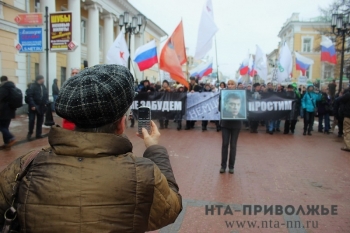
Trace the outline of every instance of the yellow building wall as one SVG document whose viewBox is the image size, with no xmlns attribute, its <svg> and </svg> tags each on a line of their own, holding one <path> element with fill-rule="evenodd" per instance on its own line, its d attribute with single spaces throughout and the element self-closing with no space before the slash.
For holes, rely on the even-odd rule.
<svg viewBox="0 0 350 233">
<path fill-rule="evenodd" d="M 295 34 L 294 35 L 294 50 L 302 55 L 314 60 L 314 64 L 312 66 L 312 75 L 311 79 L 312 81 L 316 81 L 317 79 L 321 79 L 322 71 L 322 64 L 320 60 L 320 53 L 319 48 L 321 40 L 321 38 L 319 35 L 311 34 L 305 34 L 297 33 Z M 313 45 L 312 52 L 308 53 L 303 53 L 302 50 L 302 38 L 304 37 L 313 37 Z M 295 57 L 293 57 L 293 68 L 292 72 L 293 76 L 293 81 L 297 81 L 297 77 L 301 76 L 301 72 L 298 70 L 296 70 L 296 66 Z M 301 28 L 301 31 L 309 31 L 307 32 L 315 31 L 315 29 L 311 28 Z"/>
<path fill-rule="evenodd" d="M 0 42 L 0 49 L 1 53 L 2 65 L 1 75 L 5 75 L 6 76 L 12 81 L 16 83 L 18 82 L 18 78 L 15 76 L 17 67 L 17 63 L 15 60 L 15 55 L 17 51 L 14 45 L 14 41 L 17 40 L 17 35 L 6 31 L 0 30 L 1 39 Z"/>
<path fill-rule="evenodd" d="M 30 80 L 33 81 L 35 80 L 35 63 L 40 63 L 40 54 L 38 53 L 31 53 L 30 56 L 31 63 L 30 68 L 30 76 L 31 74 Z"/>
</svg>

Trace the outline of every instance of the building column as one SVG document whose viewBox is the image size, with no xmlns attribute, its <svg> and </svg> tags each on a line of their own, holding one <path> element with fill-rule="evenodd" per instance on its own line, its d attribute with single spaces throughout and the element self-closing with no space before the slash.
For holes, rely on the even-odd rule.
<svg viewBox="0 0 350 233">
<path fill-rule="evenodd" d="M 104 63 L 108 64 L 107 59 L 107 55 L 108 51 L 112 45 L 113 44 L 114 36 L 114 21 L 116 21 L 116 16 L 112 14 L 108 13 L 110 14 L 103 15 L 102 17 L 104 20 L 104 42 L 103 46 L 104 52 L 103 56 L 104 58 Z"/>
<path fill-rule="evenodd" d="M 144 44 L 142 38 L 143 40 L 143 33 L 141 34 L 134 35 L 134 39 L 133 43 L 134 45 L 134 49 L 130 49 L 132 50 L 132 59 L 136 58 L 135 57 L 135 53 L 136 49 L 143 45 Z M 135 69 L 134 68 L 135 74 L 134 73 L 135 81 L 137 77 L 138 81 L 144 80 L 143 79 L 143 72 L 140 71 L 136 63 L 132 60 L 131 62 L 132 62 Z M 153 80 L 150 81 L 153 82 Z"/>
<path fill-rule="evenodd" d="M 66 75 L 67 80 L 71 75 L 71 70 L 76 68 L 81 69 L 81 11 L 81 7 L 80 0 L 68 0 L 68 10 L 72 12 L 72 40 L 75 44 L 77 46 L 75 50 L 67 53 Z M 61 85 L 63 84 L 62 82 Z"/>
<path fill-rule="evenodd" d="M 46 65 L 46 53 L 45 51 L 42 53 L 40 53 L 40 57 L 39 70 L 40 74 L 44 76 L 45 78 L 45 85 L 47 88 L 50 98 L 52 95 L 52 89 L 51 87 L 53 83 L 53 80 L 57 78 L 57 65 L 56 52 L 49 52 L 49 63 L 48 67 L 49 71 L 49 75 L 48 79 L 49 81 L 47 84 Z M 45 8 L 47 5 L 48 9 L 48 14 L 56 12 L 56 1 L 54 0 L 41 0 L 40 3 L 40 8 L 42 13 L 45 14 Z M 43 41 L 44 49 L 46 49 L 45 44 L 46 39 L 46 35 L 45 30 L 43 36 Z M 47 34 L 51 33 L 50 32 L 50 27 L 48 27 L 49 32 Z M 49 42 L 49 47 L 50 45 L 50 40 Z M 44 19 L 45 19 L 45 15 L 44 14 Z M 49 17 L 48 18 L 50 21 Z"/>
<path fill-rule="evenodd" d="M 99 11 L 102 12 L 102 8 L 99 4 L 95 3 L 93 4 L 83 6 L 85 10 L 88 10 L 88 62 L 88 66 L 91 67 L 95 65 L 99 64 Z"/>
</svg>

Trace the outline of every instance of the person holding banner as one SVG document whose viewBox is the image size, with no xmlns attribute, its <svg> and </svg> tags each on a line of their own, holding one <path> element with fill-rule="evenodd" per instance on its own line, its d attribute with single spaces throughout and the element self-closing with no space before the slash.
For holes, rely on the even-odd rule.
<svg viewBox="0 0 350 233">
<path fill-rule="evenodd" d="M 167 120 L 166 114 L 165 112 L 165 116 L 163 118 L 159 119 L 160 129 L 168 128 L 169 120 L 168 118 Z M 162 88 L 158 91 L 161 92 L 171 92 L 170 85 L 169 87 L 169 82 L 166 80 L 164 80 L 162 84 Z"/>
<path fill-rule="evenodd" d="M 242 121 L 240 120 L 221 120 L 222 139 L 221 162 L 221 166 L 220 173 L 224 173 L 226 171 L 227 165 L 227 158 L 229 161 L 228 167 L 229 169 L 229 173 L 232 174 L 234 173 L 234 168 L 236 155 L 237 143 L 239 134 L 241 127 Z M 227 84 L 227 89 L 232 90 L 236 89 L 236 84 L 233 80 L 229 80 Z M 221 109 L 221 98 L 220 96 L 219 103 L 219 112 Z M 229 158 L 228 157 L 228 149 L 230 145 L 230 149 Z"/>
<path fill-rule="evenodd" d="M 197 92 L 201 92 L 202 91 L 202 87 L 198 85 L 198 84 L 195 77 L 190 77 L 190 79 L 189 90 L 187 90 L 191 93 Z M 186 121 L 186 126 L 185 130 L 188 130 L 193 129 L 196 121 Z"/>
<path fill-rule="evenodd" d="M 316 104 L 317 101 L 321 100 L 321 94 L 315 93 L 314 90 L 314 86 L 311 84 L 307 86 L 306 92 L 303 97 L 302 100 L 302 104 L 304 120 L 304 128 L 303 135 L 305 136 L 307 131 L 307 135 L 311 136 L 312 127 L 314 123 L 315 111 L 317 111 Z"/>
</svg>

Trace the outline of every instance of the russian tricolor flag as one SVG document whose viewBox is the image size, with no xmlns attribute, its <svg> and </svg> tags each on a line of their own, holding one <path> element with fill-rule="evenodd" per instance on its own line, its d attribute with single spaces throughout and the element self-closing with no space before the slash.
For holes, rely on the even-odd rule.
<svg viewBox="0 0 350 233">
<path fill-rule="evenodd" d="M 249 69 L 249 59 L 245 59 L 241 64 L 239 69 L 240 71 L 240 75 L 246 75 L 248 73 Z"/>
<path fill-rule="evenodd" d="M 152 67 L 154 64 L 158 63 L 157 53 L 157 49 L 156 45 L 155 40 L 153 40 L 148 43 L 140 47 L 135 51 L 135 55 L 134 62 L 136 62 L 141 72 L 142 71 Z"/>
<path fill-rule="evenodd" d="M 321 46 L 321 61 L 329 62 L 330 63 L 335 64 L 337 63 L 337 59 L 336 55 L 335 46 L 334 46 L 332 41 L 327 37 L 322 35 Z"/>
<path fill-rule="evenodd" d="M 203 63 L 202 63 L 192 70 L 190 72 L 190 76 L 197 77 L 200 79 L 205 76 L 207 76 L 212 73 L 213 69 L 213 62 L 211 57 L 207 62 Z"/>
<path fill-rule="evenodd" d="M 310 65 L 314 64 L 314 62 L 313 60 L 303 56 L 296 52 L 295 51 L 296 65 L 296 70 L 300 70 L 301 71 L 303 76 L 307 75 L 306 74 L 306 71 L 309 69 Z"/>
</svg>

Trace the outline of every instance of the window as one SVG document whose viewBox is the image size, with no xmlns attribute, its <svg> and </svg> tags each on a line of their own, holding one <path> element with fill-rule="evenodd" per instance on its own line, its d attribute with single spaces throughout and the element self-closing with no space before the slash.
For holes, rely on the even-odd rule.
<svg viewBox="0 0 350 233">
<path fill-rule="evenodd" d="M 99 48 L 102 49 L 103 49 L 103 40 L 102 42 L 103 38 L 103 29 L 100 25 L 99 28 Z"/>
<path fill-rule="evenodd" d="M 34 6 L 35 12 L 41 12 L 40 5 L 40 0 L 35 0 L 34 2 Z"/>
<path fill-rule="evenodd" d="M 63 85 L 66 80 L 66 67 L 61 67 L 61 87 Z"/>
<path fill-rule="evenodd" d="M 329 64 L 324 64 L 324 66 L 323 79 L 325 80 L 333 77 L 332 72 L 333 74 L 333 66 Z"/>
<path fill-rule="evenodd" d="M 81 43 L 86 43 L 86 20 L 81 20 Z"/>
<path fill-rule="evenodd" d="M 34 81 L 35 79 L 39 74 L 39 63 L 35 63 L 35 70 L 34 68 L 35 72 L 35 74 Z"/>
<path fill-rule="evenodd" d="M 303 38 L 302 49 L 303 52 L 311 52 L 312 50 L 312 38 Z"/>
</svg>

